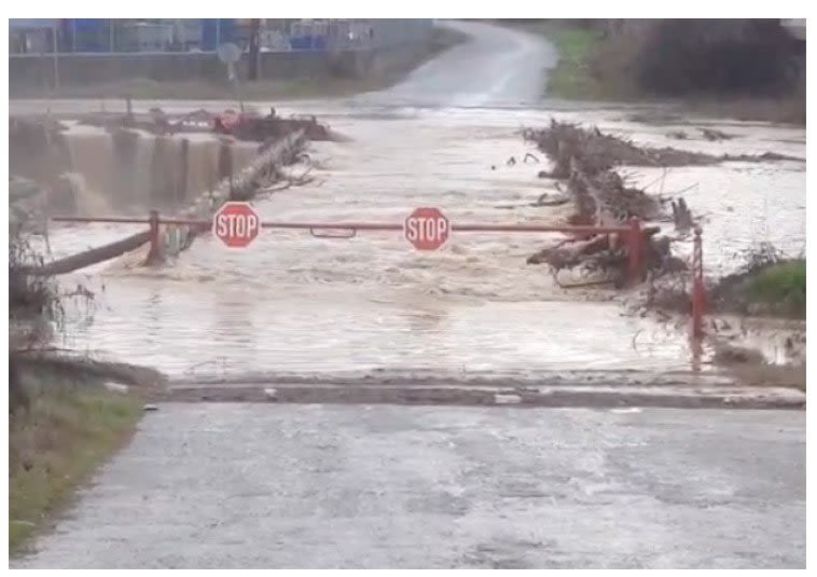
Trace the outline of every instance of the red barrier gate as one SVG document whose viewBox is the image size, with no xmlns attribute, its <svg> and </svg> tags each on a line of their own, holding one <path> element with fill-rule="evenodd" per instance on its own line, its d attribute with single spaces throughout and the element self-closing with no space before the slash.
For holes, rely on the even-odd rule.
<svg viewBox="0 0 817 577">
<path fill-rule="evenodd" d="M 628 257 L 628 281 L 631 287 L 637 284 L 644 278 L 645 248 L 643 231 L 640 220 L 632 217 L 628 226 L 591 226 L 587 225 L 561 226 L 530 224 L 484 224 L 450 223 L 451 233 L 507 232 L 512 233 L 560 233 L 577 236 L 600 235 L 619 235 L 627 247 Z M 404 223 L 342 222 L 272 222 L 261 222 L 261 228 L 268 229 L 307 230 L 314 236 L 337 238 L 351 238 L 359 231 L 404 231 Z M 149 219 L 121 217 L 52 217 L 55 222 L 101 222 L 135 224 L 150 224 L 151 244 L 148 260 L 157 259 L 160 253 L 160 225 L 188 226 L 199 231 L 208 231 L 212 224 L 212 220 L 169 218 L 160 218 L 158 211 L 151 211 Z M 705 299 L 702 259 L 701 230 L 697 227 L 694 236 L 692 306 L 692 335 L 696 338 L 703 337 L 703 319 Z M 352 234 L 335 235 L 319 233 L 319 231 L 347 231 Z"/>
<path fill-rule="evenodd" d="M 628 276 L 630 284 L 637 284 L 643 278 L 644 248 L 642 229 L 639 219 L 632 217 L 629 226 L 592 226 L 588 225 L 566 226 L 519 224 L 461 224 L 451 223 L 451 233 L 474 232 L 548 233 L 560 233 L 577 236 L 600 235 L 620 235 L 628 249 Z M 169 218 L 160 218 L 157 211 L 151 211 L 149 219 L 122 217 L 51 217 L 54 222 L 99 222 L 137 224 L 149 224 L 151 233 L 151 247 L 148 258 L 155 258 L 159 253 L 159 225 L 189 226 L 196 229 L 205 230 L 211 226 L 212 220 Z M 260 227 L 267 229 L 285 229 L 308 230 L 315 236 L 317 231 L 349 231 L 354 234 L 340 236 L 336 238 L 349 238 L 359 231 L 403 231 L 405 225 L 400 223 L 345 222 L 261 222 Z"/>
</svg>

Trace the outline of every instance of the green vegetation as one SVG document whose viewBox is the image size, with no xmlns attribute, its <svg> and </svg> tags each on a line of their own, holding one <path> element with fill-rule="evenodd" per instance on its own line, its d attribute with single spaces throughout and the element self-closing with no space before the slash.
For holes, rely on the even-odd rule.
<svg viewBox="0 0 817 577">
<path fill-rule="evenodd" d="M 804 52 L 779 31 L 775 21 L 733 20 L 718 21 L 672 20 L 639 21 L 603 20 L 557 20 L 499 21 L 509 26 L 544 36 L 555 45 L 559 55 L 558 65 L 550 72 L 546 89 L 549 97 L 580 100 L 636 101 L 669 101 L 700 115 L 727 116 L 739 119 L 805 124 L 805 93 Z"/>
<path fill-rule="evenodd" d="M 504 22 L 506 25 L 545 37 L 554 44 L 558 53 L 558 61 L 556 67 L 549 72 L 546 86 L 543 91 L 551 97 L 573 100 L 625 100 L 631 92 L 624 82 L 624 78 L 611 78 L 612 75 L 600 74 L 600 57 L 609 46 L 604 33 L 596 21 L 566 20 L 531 20 L 525 21 Z"/>
<path fill-rule="evenodd" d="M 30 537 L 45 524 L 48 517 L 65 505 L 78 485 L 89 477 L 96 468 L 128 439 L 142 413 L 142 401 L 132 395 L 108 391 L 95 383 L 67 379 L 54 372 L 48 377 L 43 373 L 36 380 L 30 375 L 24 380 L 26 398 L 10 415 L 9 437 L 10 449 L 9 472 L 9 544 L 11 553 L 18 552 Z"/>
<path fill-rule="evenodd" d="M 40 191 L 32 183 L 13 179 L 9 187 L 10 212 L 9 227 L 9 376 L 8 381 L 9 415 L 9 546 L 12 553 L 19 551 L 29 537 L 45 524 L 48 517 L 66 503 L 75 488 L 93 472 L 95 468 L 128 438 L 141 414 L 142 400 L 130 394 L 110 391 L 102 385 L 106 380 L 150 386 L 160 384 L 161 376 L 158 372 L 119 363 L 107 363 L 90 359 L 69 357 L 47 351 L 53 335 L 64 329 L 63 300 L 76 297 L 79 304 L 90 305 L 93 295 L 79 287 L 74 295 L 61 294 L 53 277 L 31 275 L 25 265 L 42 262 L 42 256 L 31 246 L 30 238 L 39 220 L 37 197 Z"/>
<path fill-rule="evenodd" d="M 749 301 L 766 305 L 787 315 L 805 318 L 806 308 L 806 260 L 793 260 L 780 262 L 769 266 L 759 271 L 748 280 L 745 290 Z"/>
<path fill-rule="evenodd" d="M 739 271 L 722 278 L 712 287 L 710 298 L 713 309 L 718 311 L 761 316 L 776 316 L 805 319 L 806 309 L 806 260 L 802 258 L 792 259 L 783 257 L 782 253 L 769 243 L 761 243 L 744 251 L 745 264 Z"/>
<path fill-rule="evenodd" d="M 557 98 L 591 100 L 605 97 L 607 89 L 592 72 L 592 63 L 602 43 L 602 37 L 599 31 L 591 29 L 567 25 L 543 24 L 541 30 L 555 44 L 559 54 L 558 64 L 551 72 L 548 80 L 547 91 L 549 95 Z"/>
</svg>

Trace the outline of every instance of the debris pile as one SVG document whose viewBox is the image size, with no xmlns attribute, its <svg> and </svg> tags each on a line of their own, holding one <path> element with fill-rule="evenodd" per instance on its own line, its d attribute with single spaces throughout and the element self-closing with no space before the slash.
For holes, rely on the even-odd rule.
<svg viewBox="0 0 817 577">
<path fill-rule="evenodd" d="M 263 143 L 277 140 L 301 130 L 309 141 L 334 140 L 338 138 L 326 125 L 319 123 L 314 116 L 293 115 L 288 117 L 279 116 L 275 109 L 271 108 L 269 114 L 263 115 L 256 110 L 238 111 L 229 109 L 216 113 L 200 109 L 181 115 L 172 115 L 159 108 L 152 108 L 146 113 L 135 113 L 129 110 L 124 115 L 106 112 L 87 113 L 80 119 L 80 123 L 112 130 L 124 128 L 136 128 L 158 136 L 164 136 L 185 133 L 213 133 L 231 136 L 239 140 Z"/>
<path fill-rule="evenodd" d="M 298 130 L 303 130 L 305 137 L 312 141 L 325 141 L 331 139 L 330 132 L 327 127 L 317 122 L 314 116 L 284 118 L 278 116 L 274 108 L 265 117 L 256 112 L 246 112 L 236 113 L 231 110 L 226 111 L 213 117 L 213 130 L 218 133 L 232 135 L 241 140 L 264 142 L 279 139 Z"/>
<path fill-rule="evenodd" d="M 668 147 L 660 148 L 640 147 L 627 140 L 611 135 L 602 133 L 598 128 L 587 130 L 572 124 L 551 120 L 550 127 L 543 129 L 529 129 L 524 132 L 524 138 L 535 143 L 556 164 L 551 176 L 555 178 L 568 178 L 571 173 L 571 163 L 577 160 L 581 162 L 581 168 L 586 174 L 594 175 L 622 165 L 664 167 L 717 164 L 724 158 L 702 153 L 685 151 Z"/>
<path fill-rule="evenodd" d="M 720 160 L 709 155 L 666 148 L 659 149 L 639 147 L 629 141 L 603 133 L 596 128 L 586 130 L 575 125 L 552 120 L 548 128 L 537 130 L 525 130 L 524 139 L 535 142 L 553 163 L 553 169 L 547 176 L 564 181 L 569 195 L 575 205 L 575 212 L 568 220 L 571 225 L 624 226 L 634 217 L 644 221 L 654 220 L 662 216 L 662 200 L 648 195 L 642 190 L 628 185 L 623 177 L 613 169 L 618 166 L 676 166 L 692 164 L 712 164 Z M 602 275 L 602 282 L 611 282 L 616 286 L 624 286 L 629 259 L 627 243 L 616 235 L 591 235 L 567 240 L 532 255 L 528 260 L 528 264 L 549 264 L 556 280 L 560 270 L 579 268 L 586 273 Z M 686 268 L 684 263 L 671 255 L 669 238 L 656 236 L 660 229 L 656 227 L 647 227 L 641 230 L 644 238 L 641 260 L 653 275 Z M 676 222 L 682 222 L 687 230 L 692 224 L 692 218 L 682 198 L 672 207 Z"/>
</svg>

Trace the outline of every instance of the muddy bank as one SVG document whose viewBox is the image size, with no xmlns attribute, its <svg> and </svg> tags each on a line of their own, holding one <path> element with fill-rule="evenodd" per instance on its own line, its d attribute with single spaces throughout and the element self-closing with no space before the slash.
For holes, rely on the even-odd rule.
<svg viewBox="0 0 817 577">
<path fill-rule="evenodd" d="M 785 388 L 745 388 L 731 384 L 690 383 L 697 379 L 689 377 L 687 383 L 640 385 L 627 384 L 626 380 L 577 385 L 542 382 L 536 385 L 519 385 L 498 380 L 488 385 L 409 382 L 390 383 L 373 380 L 366 382 L 325 383 L 229 384 L 199 386 L 193 385 L 174 385 L 169 388 L 164 401 L 175 402 L 243 402 L 256 403 L 442 405 L 535 408 L 593 407 L 598 408 L 632 407 L 766 409 L 802 409 L 805 405 L 805 395 Z"/>
<path fill-rule="evenodd" d="M 14 358 L 17 369 L 22 373 L 30 373 L 36 376 L 51 374 L 60 374 L 72 379 L 98 383 L 102 381 L 109 381 L 131 386 L 144 390 L 157 390 L 167 385 L 167 378 L 159 371 L 153 368 L 121 362 L 105 361 L 83 356 L 76 354 L 67 354 L 67 351 L 50 351 L 46 349 L 15 353 Z"/>
</svg>

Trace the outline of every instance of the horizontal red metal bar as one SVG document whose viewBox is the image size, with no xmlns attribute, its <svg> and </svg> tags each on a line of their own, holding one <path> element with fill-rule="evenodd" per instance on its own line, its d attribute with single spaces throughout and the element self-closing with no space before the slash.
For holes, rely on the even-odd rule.
<svg viewBox="0 0 817 577">
<path fill-rule="evenodd" d="M 114 223 L 148 224 L 150 219 L 142 218 L 116 217 L 84 217 L 62 216 L 55 216 L 50 219 L 56 222 L 85 222 L 89 223 L 93 222 Z"/>
<path fill-rule="evenodd" d="M 591 234 L 612 234 L 625 233 L 629 231 L 630 227 L 622 227 L 566 226 L 527 224 L 463 224 L 451 223 L 451 231 L 462 232 L 517 232 Z M 260 227 L 276 229 L 333 230 L 380 231 L 403 231 L 403 223 L 339 222 L 332 223 L 322 222 L 263 222 Z M 110 217 L 53 217 L 52 220 L 59 222 L 96 222 L 149 224 L 150 220 L 146 219 Z M 190 219 L 161 218 L 158 223 L 169 225 L 210 227 L 212 220 Z"/>
</svg>

